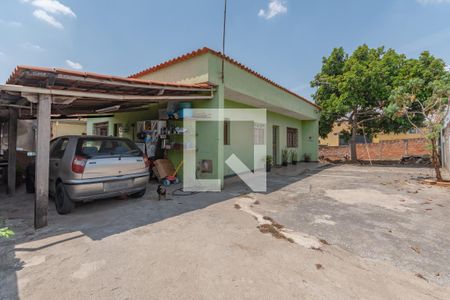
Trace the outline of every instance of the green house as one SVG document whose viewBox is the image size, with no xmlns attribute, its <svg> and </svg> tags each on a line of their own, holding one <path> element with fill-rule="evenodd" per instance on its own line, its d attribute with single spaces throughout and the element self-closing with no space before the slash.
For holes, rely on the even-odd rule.
<svg viewBox="0 0 450 300">
<path fill-rule="evenodd" d="M 236 108 L 240 109 L 251 108 L 267 108 L 267 118 L 265 143 L 267 147 L 267 154 L 273 156 L 274 165 L 280 165 L 282 161 L 281 153 L 283 149 L 297 152 L 298 161 L 304 160 L 305 156 L 312 161 L 316 161 L 318 157 L 318 131 L 319 107 L 313 103 L 266 78 L 231 58 L 208 48 L 202 48 L 134 74 L 129 77 L 147 80 L 178 83 L 208 83 L 215 87 L 214 96 L 211 100 L 192 101 L 192 108 Z M 230 155 L 234 153 L 249 169 L 253 169 L 254 158 L 252 148 L 254 144 L 254 126 L 245 122 L 223 122 L 201 122 L 197 123 L 196 145 L 196 159 L 198 164 L 206 160 L 212 164 L 210 172 L 202 172 L 197 176 L 207 179 L 219 179 L 223 182 L 224 177 L 234 174 L 225 162 Z M 121 135 L 134 139 L 136 122 L 144 120 L 155 120 L 159 118 L 158 111 L 166 107 L 168 103 L 160 103 L 138 112 L 116 113 L 113 117 L 88 119 L 87 134 L 98 134 L 113 135 L 118 134 L 118 125 L 126 129 Z M 175 167 L 183 160 L 183 151 L 173 149 L 166 152 Z"/>
</svg>

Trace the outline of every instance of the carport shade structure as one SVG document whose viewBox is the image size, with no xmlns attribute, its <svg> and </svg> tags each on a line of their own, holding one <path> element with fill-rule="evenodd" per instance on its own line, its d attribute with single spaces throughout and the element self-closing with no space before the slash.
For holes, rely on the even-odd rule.
<svg viewBox="0 0 450 300">
<path fill-rule="evenodd" d="M 52 116 L 75 117 L 103 113 L 145 110 L 150 104 L 168 101 L 206 101 L 212 99 L 216 87 L 208 83 L 192 84 L 183 84 L 151 81 L 55 68 L 50 68 L 23 66 L 18 66 L 13 72 L 5 85 L 0 85 L 0 115 L 9 114 L 8 194 L 15 194 L 15 173 L 17 126 L 17 119 L 37 119 L 36 168 L 36 176 L 35 215 L 34 219 L 35 229 L 47 226 L 49 170 L 50 124 Z"/>
</svg>

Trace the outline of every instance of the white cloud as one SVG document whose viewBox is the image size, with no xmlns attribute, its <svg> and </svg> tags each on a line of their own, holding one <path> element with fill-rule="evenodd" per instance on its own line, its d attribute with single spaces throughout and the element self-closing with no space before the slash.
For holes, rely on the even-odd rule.
<svg viewBox="0 0 450 300">
<path fill-rule="evenodd" d="M 74 69 L 79 70 L 83 69 L 83 67 L 80 63 L 72 61 L 68 59 L 67 58 L 66 63 L 69 67 Z"/>
<path fill-rule="evenodd" d="M 45 50 L 40 46 L 35 44 L 33 44 L 29 42 L 26 42 L 22 44 L 21 47 L 26 50 L 39 51 L 41 51 Z"/>
<path fill-rule="evenodd" d="M 28 3 L 51 14 L 60 14 L 73 17 L 76 17 L 76 15 L 69 6 L 67 6 L 56 0 L 23 0 L 23 2 Z"/>
<path fill-rule="evenodd" d="M 56 28 L 63 29 L 64 27 L 63 25 L 52 16 L 47 13 L 46 11 L 38 9 L 33 12 L 33 15 L 37 18 L 41 20 L 46 22 L 52 26 Z"/>
<path fill-rule="evenodd" d="M 441 4 L 450 3 L 450 0 L 416 0 L 419 4 L 426 5 Z"/>
<path fill-rule="evenodd" d="M 288 9 L 287 8 L 286 3 L 282 0 L 269 0 L 268 8 L 266 9 L 260 9 L 258 16 L 262 17 L 268 20 L 280 14 L 286 14 Z"/>
<path fill-rule="evenodd" d="M 23 2 L 31 5 L 38 8 L 34 10 L 33 15 L 37 18 L 44 21 L 49 24 L 56 28 L 63 29 L 64 27 L 60 21 L 54 17 L 60 15 L 76 18 L 76 15 L 70 7 L 65 5 L 60 2 L 56 0 L 20 0 Z"/>
<path fill-rule="evenodd" d="M 0 25 L 5 26 L 11 28 L 15 28 L 22 27 L 22 23 L 15 21 L 6 21 L 2 19 L 0 19 Z"/>
</svg>

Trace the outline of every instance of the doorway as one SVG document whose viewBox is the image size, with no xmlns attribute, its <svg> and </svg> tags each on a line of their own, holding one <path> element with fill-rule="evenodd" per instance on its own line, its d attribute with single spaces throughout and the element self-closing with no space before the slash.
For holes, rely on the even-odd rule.
<svg viewBox="0 0 450 300">
<path fill-rule="evenodd" d="M 279 134 L 279 126 L 273 126 L 272 139 L 272 145 L 273 163 L 274 165 L 278 165 L 278 156 Z"/>
<path fill-rule="evenodd" d="M 108 136 L 108 122 L 103 122 L 99 123 L 95 123 L 93 127 L 94 131 L 94 135 L 99 136 Z"/>
</svg>

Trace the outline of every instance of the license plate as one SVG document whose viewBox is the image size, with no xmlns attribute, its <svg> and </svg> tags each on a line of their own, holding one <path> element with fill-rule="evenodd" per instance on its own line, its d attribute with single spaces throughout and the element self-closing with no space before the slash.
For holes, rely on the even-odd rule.
<svg viewBox="0 0 450 300">
<path fill-rule="evenodd" d="M 129 180 L 122 180 L 118 181 L 106 182 L 104 184 L 104 191 L 107 192 L 112 191 L 116 191 L 128 188 L 132 186 L 132 179 L 127 179 Z"/>
</svg>

